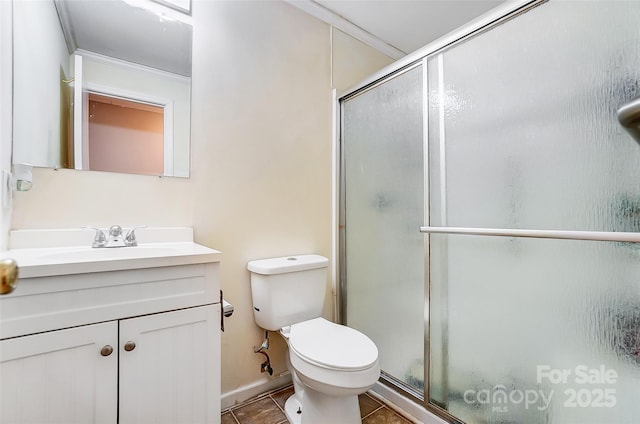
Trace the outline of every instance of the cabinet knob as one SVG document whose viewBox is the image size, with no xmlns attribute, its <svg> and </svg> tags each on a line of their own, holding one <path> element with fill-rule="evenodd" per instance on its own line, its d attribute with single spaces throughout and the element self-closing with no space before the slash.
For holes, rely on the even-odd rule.
<svg viewBox="0 0 640 424">
<path fill-rule="evenodd" d="M 135 342 L 131 341 L 127 341 L 124 346 L 124 350 L 128 352 L 134 350 L 136 346 Z"/>
<path fill-rule="evenodd" d="M 111 354 L 113 351 L 113 347 L 109 345 L 106 345 L 101 349 L 100 354 L 105 357 L 111 355 Z"/>
</svg>

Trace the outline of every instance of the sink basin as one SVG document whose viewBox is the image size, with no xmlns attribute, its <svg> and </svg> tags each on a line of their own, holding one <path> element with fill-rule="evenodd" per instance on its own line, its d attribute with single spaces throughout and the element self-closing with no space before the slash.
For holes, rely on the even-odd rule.
<svg viewBox="0 0 640 424">
<path fill-rule="evenodd" d="M 61 251 L 51 253 L 43 252 L 40 257 L 44 260 L 83 261 L 103 260 L 124 259 L 178 255 L 185 252 L 185 248 L 181 249 L 174 246 L 159 245 L 149 246 L 143 246 L 139 245 L 134 247 L 102 248 L 65 248 Z M 54 249 L 45 249 L 49 251 Z"/>
</svg>

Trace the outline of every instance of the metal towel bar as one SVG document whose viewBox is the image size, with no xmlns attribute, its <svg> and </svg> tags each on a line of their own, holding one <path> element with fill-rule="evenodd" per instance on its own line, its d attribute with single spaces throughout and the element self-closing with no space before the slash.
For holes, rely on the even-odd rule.
<svg viewBox="0 0 640 424">
<path fill-rule="evenodd" d="M 517 237 L 551 239 L 581 240 L 594 241 L 627 242 L 640 242 L 640 233 L 628 232 L 603 232 L 581 231 L 545 230 L 511 229 L 483 228 L 423 226 L 419 230 L 424 233 L 437 234 L 452 234 L 467 235 L 490 236 Z"/>
</svg>

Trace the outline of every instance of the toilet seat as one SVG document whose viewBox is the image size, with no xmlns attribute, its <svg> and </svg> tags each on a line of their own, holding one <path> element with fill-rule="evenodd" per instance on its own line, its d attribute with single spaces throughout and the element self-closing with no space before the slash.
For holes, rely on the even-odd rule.
<svg viewBox="0 0 640 424">
<path fill-rule="evenodd" d="M 321 368 L 339 371 L 362 371 L 377 365 L 378 357 L 378 351 L 376 346 L 370 338 L 357 330 L 341 325 L 333 323 L 323 318 L 315 318 L 291 325 L 289 336 L 289 347 L 297 357 L 306 362 Z"/>
</svg>

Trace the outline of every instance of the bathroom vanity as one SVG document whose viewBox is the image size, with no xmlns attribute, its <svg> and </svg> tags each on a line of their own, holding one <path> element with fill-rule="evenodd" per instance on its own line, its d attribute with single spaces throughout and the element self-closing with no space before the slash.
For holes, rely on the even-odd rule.
<svg viewBox="0 0 640 424">
<path fill-rule="evenodd" d="M 143 243 L 135 247 L 111 249 L 92 249 L 84 246 L 48 247 L 15 249 L 2 254 L 15 259 L 20 267 L 20 280 L 14 292 L 0 297 L 0 423 L 218 423 L 220 418 L 220 332 L 222 321 L 220 282 L 221 253 L 178 237 L 179 241 Z"/>
</svg>

